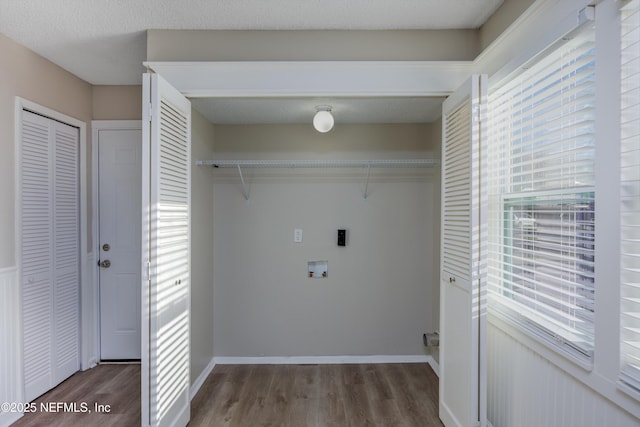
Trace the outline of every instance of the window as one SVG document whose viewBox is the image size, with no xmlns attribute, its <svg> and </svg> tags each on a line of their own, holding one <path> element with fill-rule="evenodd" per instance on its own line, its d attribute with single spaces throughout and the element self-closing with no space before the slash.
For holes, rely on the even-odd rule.
<svg viewBox="0 0 640 427">
<path fill-rule="evenodd" d="M 634 0 L 626 3 L 621 12 L 621 156 L 620 160 L 621 174 L 621 321 L 621 381 L 640 392 L 640 0 Z"/>
<path fill-rule="evenodd" d="M 489 209 L 488 281 L 492 311 L 514 322 L 522 329 L 562 351 L 586 363 L 591 359 L 594 343 L 594 305 L 595 291 L 594 268 L 595 197 L 594 156 L 595 39 L 593 28 L 582 28 L 533 61 L 505 84 L 489 93 L 488 175 Z"/>
</svg>

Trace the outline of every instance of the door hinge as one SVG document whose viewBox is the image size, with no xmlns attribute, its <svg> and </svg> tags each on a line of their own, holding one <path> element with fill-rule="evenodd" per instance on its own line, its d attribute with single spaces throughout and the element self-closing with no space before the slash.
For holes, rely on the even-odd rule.
<svg viewBox="0 0 640 427">
<path fill-rule="evenodd" d="M 144 274 L 143 280 L 147 281 L 150 280 L 151 274 L 151 263 L 148 261 L 147 260 L 144 264 L 143 268 Z"/>
<path fill-rule="evenodd" d="M 153 114 L 153 110 L 152 105 L 150 102 L 146 110 L 147 114 L 145 118 L 145 121 L 151 122 Z"/>
<path fill-rule="evenodd" d="M 472 118 L 473 122 L 478 123 L 481 121 L 480 106 L 481 105 L 475 104 L 473 106 L 472 114 Z"/>
<path fill-rule="evenodd" d="M 484 121 L 486 117 L 486 106 L 484 105 L 475 104 L 473 107 L 472 115 L 472 119 L 475 123 L 479 123 Z"/>
<path fill-rule="evenodd" d="M 581 25 L 588 22 L 592 22 L 596 20 L 595 11 L 595 6 L 587 6 L 579 11 L 578 14 L 578 25 Z"/>
</svg>

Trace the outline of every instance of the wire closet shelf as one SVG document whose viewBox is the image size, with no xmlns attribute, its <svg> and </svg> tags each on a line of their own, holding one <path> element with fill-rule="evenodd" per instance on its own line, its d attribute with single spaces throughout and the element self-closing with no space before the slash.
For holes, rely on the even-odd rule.
<svg viewBox="0 0 640 427">
<path fill-rule="evenodd" d="M 210 166 L 214 168 L 233 168 L 237 169 L 241 181 L 243 194 L 246 200 L 249 201 L 249 195 L 242 170 L 244 168 L 356 168 L 358 167 L 367 169 L 366 179 L 363 194 L 363 198 L 367 200 L 370 171 L 372 167 L 381 168 L 431 168 L 439 165 L 440 161 L 436 159 L 387 159 L 365 160 L 354 160 L 339 159 L 335 160 L 197 160 L 195 165 L 202 166 Z"/>
<path fill-rule="evenodd" d="M 339 159 L 337 160 L 197 160 L 195 165 L 202 166 L 211 166 L 217 168 L 235 168 L 239 167 L 248 168 L 328 168 L 351 167 L 414 167 L 418 168 L 423 167 L 431 167 L 438 166 L 441 162 L 437 159 L 388 159 L 366 160 L 349 160 Z"/>
</svg>

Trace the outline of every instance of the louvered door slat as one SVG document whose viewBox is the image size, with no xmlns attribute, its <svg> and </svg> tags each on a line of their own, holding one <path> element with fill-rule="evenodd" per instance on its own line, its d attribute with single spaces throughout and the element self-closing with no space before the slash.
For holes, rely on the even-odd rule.
<svg viewBox="0 0 640 427">
<path fill-rule="evenodd" d="M 42 394 L 68 377 L 79 369 L 79 254 L 78 149 L 78 129 L 29 112 L 22 111 L 22 134 L 20 150 L 21 206 L 21 268 L 23 280 L 23 328 L 25 395 L 28 401 Z"/>
<path fill-rule="evenodd" d="M 21 150 L 21 211 L 22 249 L 21 260 L 23 296 L 23 330 L 25 393 L 28 401 L 48 389 L 52 381 L 52 363 L 51 359 L 52 329 L 51 317 L 52 309 L 52 281 L 53 261 L 51 256 L 53 232 L 51 228 L 52 209 L 51 178 L 51 164 L 50 123 L 48 119 L 29 112 L 23 112 Z"/>
<path fill-rule="evenodd" d="M 162 102 L 160 115 L 161 125 L 159 177 L 158 245 L 157 259 L 158 297 L 158 304 L 163 305 L 163 300 L 185 299 L 189 276 L 188 255 L 189 217 L 188 200 L 189 190 L 187 186 L 189 173 L 187 136 L 188 117 L 184 114 L 180 114 L 167 102 Z M 174 402 L 184 390 L 188 380 L 188 341 L 183 333 L 188 331 L 188 314 L 185 310 L 175 316 L 167 316 L 166 332 L 158 335 L 158 399 L 160 407 L 159 421 L 167 416 L 171 408 L 169 402 Z"/>
<path fill-rule="evenodd" d="M 151 215 L 149 223 L 149 257 L 154 273 L 150 279 L 150 309 L 151 313 L 149 361 L 149 424 L 154 425 L 186 425 L 189 418 L 189 335 L 190 243 L 190 102 L 158 76 L 144 77 L 151 87 L 151 103 L 155 112 L 150 125 L 150 197 Z"/>
<path fill-rule="evenodd" d="M 55 122 L 54 143 L 55 150 L 53 179 L 54 183 L 54 264 L 55 268 L 54 295 L 54 356 L 55 364 L 54 383 L 62 381 L 78 370 L 79 366 L 79 253 L 78 182 L 78 132 L 76 128 L 57 122 Z"/>
<path fill-rule="evenodd" d="M 443 260 L 444 258 L 443 269 L 455 275 L 470 280 L 470 269 L 471 225 L 470 220 L 471 200 L 469 196 L 471 191 L 470 145 L 471 135 L 471 108 L 469 102 L 463 102 L 460 106 L 447 114 L 445 118 L 445 127 L 446 143 L 444 147 L 443 178 L 443 222 L 444 226 L 443 239 Z"/>
</svg>

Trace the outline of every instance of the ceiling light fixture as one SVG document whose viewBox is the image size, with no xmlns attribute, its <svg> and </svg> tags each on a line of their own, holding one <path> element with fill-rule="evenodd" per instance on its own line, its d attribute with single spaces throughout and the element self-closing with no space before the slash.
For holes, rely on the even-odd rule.
<svg viewBox="0 0 640 427">
<path fill-rule="evenodd" d="M 313 126 L 318 132 L 325 133 L 329 131 L 333 128 L 334 124 L 334 119 L 331 113 L 332 107 L 324 104 L 320 106 L 316 106 L 317 111 L 313 119 Z"/>
</svg>

